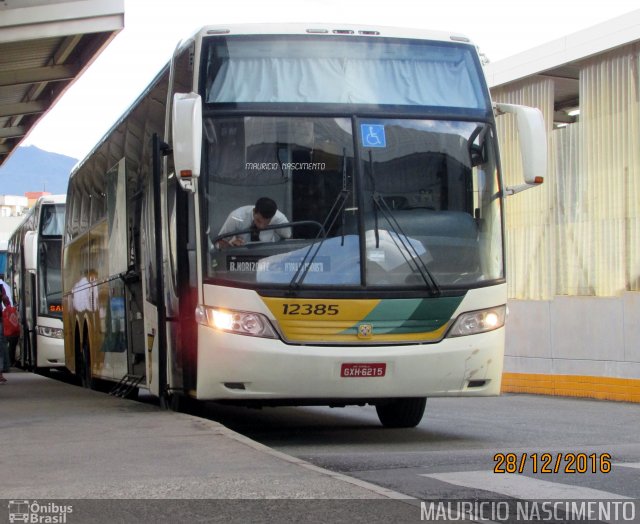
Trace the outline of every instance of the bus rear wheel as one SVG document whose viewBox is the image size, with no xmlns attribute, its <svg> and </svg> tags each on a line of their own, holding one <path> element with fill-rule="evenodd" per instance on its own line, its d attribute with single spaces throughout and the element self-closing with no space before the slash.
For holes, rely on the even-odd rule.
<svg viewBox="0 0 640 524">
<path fill-rule="evenodd" d="M 81 343 L 78 333 L 76 336 L 76 348 L 80 348 L 79 353 L 76 349 L 76 373 L 79 379 L 80 385 L 85 388 L 92 389 L 94 388 L 94 384 L 92 378 L 90 354 L 89 345 L 87 339 L 87 335 L 86 332 Z"/>
<path fill-rule="evenodd" d="M 376 411 L 380 421 L 384 427 L 393 428 L 409 428 L 417 426 L 420 422 L 424 414 L 427 398 L 400 398 L 398 399 L 391 399 L 387 401 L 376 404 Z"/>
</svg>

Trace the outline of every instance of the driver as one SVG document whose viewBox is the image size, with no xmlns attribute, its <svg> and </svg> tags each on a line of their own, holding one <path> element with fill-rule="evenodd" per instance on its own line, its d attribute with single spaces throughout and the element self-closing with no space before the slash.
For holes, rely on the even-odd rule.
<svg viewBox="0 0 640 524">
<path fill-rule="evenodd" d="M 249 205 L 238 208 L 231 212 L 220 229 L 219 236 L 241 231 L 246 231 L 234 236 L 228 236 L 217 241 L 218 248 L 243 245 L 247 242 L 271 242 L 291 238 L 291 227 L 264 230 L 268 226 L 288 223 L 289 221 L 285 215 L 277 209 L 277 203 L 269 197 L 260 197 L 253 206 Z"/>
</svg>

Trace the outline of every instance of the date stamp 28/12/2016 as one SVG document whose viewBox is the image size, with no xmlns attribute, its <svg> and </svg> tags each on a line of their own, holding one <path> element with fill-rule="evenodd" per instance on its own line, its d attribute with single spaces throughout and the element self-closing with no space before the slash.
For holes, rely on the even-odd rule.
<svg viewBox="0 0 640 524">
<path fill-rule="evenodd" d="M 493 470 L 495 474 L 517 473 L 521 474 L 525 473 L 560 474 L 595 474 L 599 473 L 606 474 L 611 472 L 611 453 L 580 453 L 544 452 L 542 453 L 496 453 L 493 458 L 495 465 Z"/>
</svg>

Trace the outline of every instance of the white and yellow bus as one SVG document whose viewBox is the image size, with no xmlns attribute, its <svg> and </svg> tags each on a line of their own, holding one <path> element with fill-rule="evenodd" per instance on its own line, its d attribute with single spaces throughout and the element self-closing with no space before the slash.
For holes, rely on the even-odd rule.
<svg viewBox="0 0 640 524">
<path fill-rule="evenodd" d="M 506 295 L 502 204 L 504 195 L 538 184 L 545 168 L 546 144 L 541 114 L 529 108 L 492 104 L 476 49 L 466 38 L 447 34 L 385 28 L 345 26 L 263 25 L 204 28 L 179 46 L 168 64 L 70 177 L 63 251 L 66 365 L 91 386 L 96 379 L 137 383 L 163 399 L 191 398 L 259 405 L 374 405 L 384 426 L 410 427 L 420 422 L 428 396 L 498 395 L 502 370 Z M 525 168 L 522 186 L 502 187 L 494 112 L 516 113 Z M 274 200 L 285 221 L 271 227 L 288 233 L 250 241 L 249 229 L 228 233 L 222 224 L 239 207 L 252 206 L 261 196 Z"/>
<path fill-rule="evenodd" d="M 66 195 L 47 195 L 39 198 L 13 233 L 8 242 L 6 282 L 11 288 L 13 302 L 17 307 L 21 321 L 21 330 L 16 350 L 16 363 L 25 369 L 42 370 L 53 368 L 63 368 L 65 364 L 62 316 L 62 285 L 61 258 L 62 236 L 64 228 L 65 202 Z"/>
</svg>

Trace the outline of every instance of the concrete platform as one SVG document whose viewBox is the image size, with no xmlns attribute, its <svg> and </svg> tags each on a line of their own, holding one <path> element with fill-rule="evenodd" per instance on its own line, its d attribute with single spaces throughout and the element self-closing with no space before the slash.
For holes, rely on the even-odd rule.
<svg viewBox="0 0 640 524">
<path fill-rule="evenodd" d="M 68 505 L 76 509 L 65 516 L 65 523 L 84 522 L 175 522 L 179 521 L 270 522 L 389 522 L 420 522 L 419 503 L 407 496 L 315 466 L 271 449 L 234 432 L 216 422 L 165 410 L 153 405 L 117 398 L 41 376 L 18 371 L 7 374 L 8 383 L 0 387 L 0 499 L 6 499 L 5 510 L 0 507 L 0 523 L 18 506 L 16 501 L 28 501 L 34 510 L 55 512 Z"/>
</svg>

